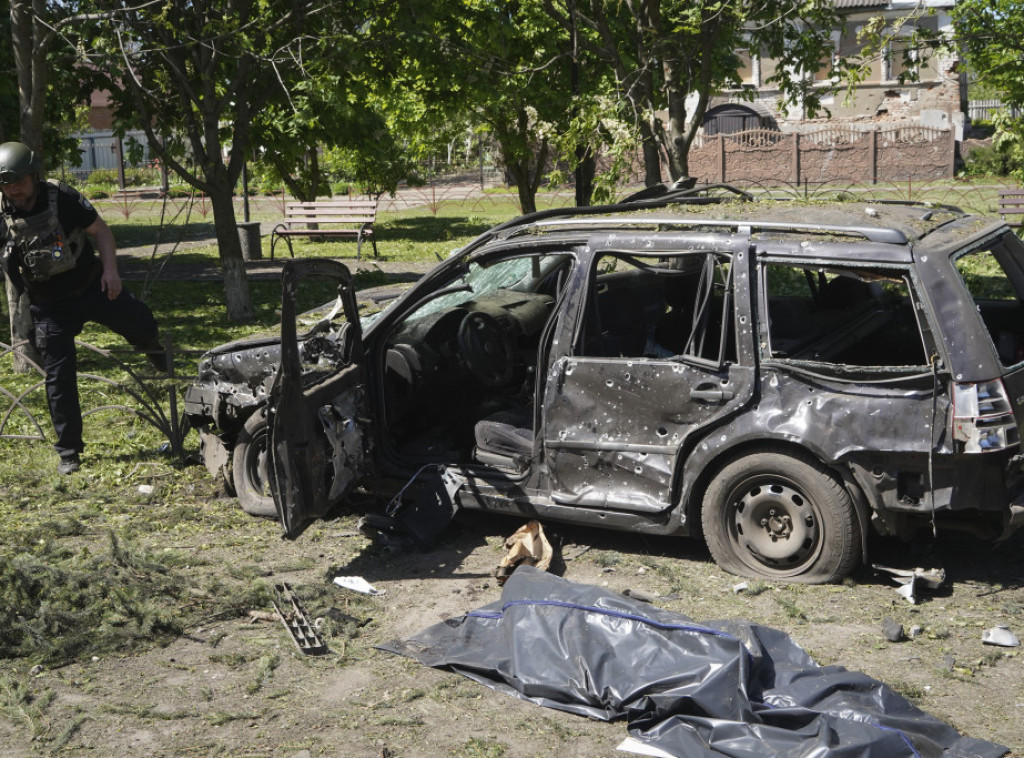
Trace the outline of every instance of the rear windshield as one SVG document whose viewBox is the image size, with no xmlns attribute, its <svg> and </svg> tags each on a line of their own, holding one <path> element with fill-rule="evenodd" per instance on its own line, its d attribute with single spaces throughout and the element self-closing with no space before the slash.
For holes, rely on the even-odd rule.
<svg viewBox="0 0 1024 758">
<path fill-rule="evenodd" d="M 1007 368 L 1024 362 L 1024 270 L 1024 243 L 1014 235 L 1007 234 L 990 244 L 964 253 L 954 259 L 954 263 L 982 318 L 996 348 L 1000 362 Z"/>
</svg>

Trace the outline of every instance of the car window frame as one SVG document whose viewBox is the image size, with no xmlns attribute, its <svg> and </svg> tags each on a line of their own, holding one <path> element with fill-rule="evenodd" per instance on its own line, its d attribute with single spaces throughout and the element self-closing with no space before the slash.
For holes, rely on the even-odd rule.
<svg viewBox="0 0 1024 758">
<path fill-rule="evenodd" d="M 569 353 L 573 358 L 591 360 L 662 362 L 689 364 L 705 369 L 720 370 L 726 365 L 742 362 L 739 344 L 739 321 L 736 272 L 740 256 L 734 246 L 705 244 L 693 244 L 685 249 L 668 250 L 662 247 L 635 249 L 623 246 L 610 246 L 593 249 L 583 286 L 584 291 L 579 303 L 572 334 Z M 642 259 L 661 258 L 665 259 L 678 258 L 695 255 L 720 257 L 728 260 L 727 290 L 722 307 L 723 314 L 717 359 L 685 353 L 665 357 L 635 356 L 615 356 L 595 355 L 582 349 L 583 342 L 587 339 L 587 320 L 592 308 L 599 276 L 597 269 L 601 260 L 608 257 Z M 735 359 L 729 360 L 725 355 L 726 336 L 730 329 L 734 343 Z M 731 318 L 727 319 L 725 314 L 731 309 Z M 675 276 L 667 273 L 656 274 L 663 276 Z"/>
</svg>

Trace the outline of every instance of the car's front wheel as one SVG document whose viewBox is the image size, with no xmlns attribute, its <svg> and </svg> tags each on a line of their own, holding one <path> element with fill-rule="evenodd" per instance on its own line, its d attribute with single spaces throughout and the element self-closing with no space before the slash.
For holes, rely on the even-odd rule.
<svg viewBox="0 0 1024 758">
<path fill-rule="evenodd" d="M 744 576 L 814 583 L 838 582 L 852 571 L 859 559 L 860 529 L 855 506 L 843 485 L 827 467 L 809 456 L 766 449 L 761 449 L 727 463 L 712 480 L 705 493 L 702 514 L 702 525 L 709 550 L 716 563 L 730 573 Z"/>
<path fill-rule="evenodd" d="M 276 517 L 277 513 L 273 498 L 269 491 L 267 473 L 267 453 L 269 433 L 265 413 L 257 412 L 248 419 L 238 436 L 233 453 L 232 468 L 234 488 L 243 511 L 251 515 L 265 517 Z"/>
</svg>

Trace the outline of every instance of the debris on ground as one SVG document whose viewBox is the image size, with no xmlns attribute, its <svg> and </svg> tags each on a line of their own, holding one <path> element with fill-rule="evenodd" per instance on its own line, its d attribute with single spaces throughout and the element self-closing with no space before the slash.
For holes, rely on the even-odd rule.
<svg viewBox="0 0 1024 758">
<path fill-rule="evenodd" d="M 1021 644 L 1019 638 L 1011 632 L 1007 626 L 1003 625 L 998 625 L 992 628 L 984 630 L 982 636 L 982 642 L 985 644 L 1007 647 L 1017 647 Z"/>
<path fill-rule="evenodd" d="M 399 552 L 428 551 L 432 549 L 437 538 L 453 519 L 458 509 L 454 495 L 466 481 L 466 477 L 449 468 L 429 465 L 421 468 L 392 499 L 383 513 L 370 513 L 359 519 L 358 526 L 359 531 L 388 549 Z M 414 485 L 418 485 L 410 499 L 406 494 Z"/>
<path fill-rule="evenodd" d="M 337 576 L 333 578 L 333 583 L 344 588 L 360 593 L 374 596 L 384 594 L 385 590 L 379 590 L 369 583 L 363 577 L 355 576 Z"/>
<path fill-rule="evenodd" d="M 919 567 L 912 569 L 899 569 L 875 564 L 871 567 L 876 571 L 889 574 L 894 582 L 900 586 L 895 591 L 912 604 L 916 604 L 918 589 L 925 588 L 931 590 L 937 590 L 945 583 L 946 577 L 945 570 L 940 568 L 924 569 Z"/>
<path fill-rule="evenodd" d="M 656 594 L 647 592 L 642 590 L 632 589 L 626 589 L 622 592 L 625 596 L 647 603 L 654 603 L 658 596 Z"/>
<path fill-rule="evenodd" d="M 904 630 L 903 625 L 887 616 L 882 623 L 882 632 L 886 639 L 891 642 L 901 642 L 904 638 Z"/>
<path fill-rule="evenodd" d="M 550 567 L 553 557 L 553 549 L 538 521 L 531 520 L 506 539 L 504 545 L 506 552 L 494 573 L 499 585 L 503 585 L 507 579 L 518 566 L 523 565 L 532 566 L 546 572 Z"/>
<path fill-rule="evenodd" d="M 273 604 L 280 618 L 299 650 L 306 655 L 317 655 L 329 652 L 326 644 L 317 632 L 312 621 L 301 602 L 288 583 L 274 584 L 274 599 Z"/>
</svg>

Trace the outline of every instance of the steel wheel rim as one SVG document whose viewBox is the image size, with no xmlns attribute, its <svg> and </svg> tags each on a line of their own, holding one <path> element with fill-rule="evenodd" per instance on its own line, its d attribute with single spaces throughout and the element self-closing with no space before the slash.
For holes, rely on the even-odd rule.
<svg viewBox="0 0 1024 758">
<path fill-rule="evenodd" d="M 777 477 L 757 477 L 735 487 L 728 501 L 727 516 L 729 535 L 741 560 L 760 571 L 780 576 L 789 576 L 801 573 L 819 557 L 823 547 L 821 516 L 818 507 L 798 488 L 791 483 Z"/>
</svg>

